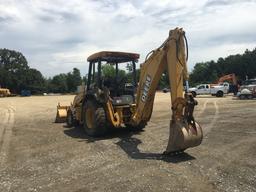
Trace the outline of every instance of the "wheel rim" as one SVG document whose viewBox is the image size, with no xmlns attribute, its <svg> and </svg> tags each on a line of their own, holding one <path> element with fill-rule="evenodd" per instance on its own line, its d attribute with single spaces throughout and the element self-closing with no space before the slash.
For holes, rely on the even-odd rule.
<svg viewBox="0 0 256 192">
<path fill-rule="evenodd" d="M 93 128 L 94 120 L 94 116 L 95 112 L 94 109 L 90 108 L 89 108 L 87 109 L 86 110 L 86 124 L 88 128 L 92 129 Z"/>
</svg>

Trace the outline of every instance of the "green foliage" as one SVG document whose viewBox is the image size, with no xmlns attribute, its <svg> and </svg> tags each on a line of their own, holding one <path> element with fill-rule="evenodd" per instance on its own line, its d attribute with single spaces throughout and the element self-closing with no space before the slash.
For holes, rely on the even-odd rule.
<svg viewBox="0 0 256 192">
<path fill-rule="evenodd" d="M 44 92 L 46 92 L 46 81 L 42 75 L 40 71 L 39 71 L 35 69 L 31 68 L 26 71 L 26 75 L 25 76 L 27 77 L 26 80 L 24 87 L 25 89 L 30 90 L 32 94 L 38 94 Z"/>
<path fill-rule="evenodd" d="M 66 74 L 60 74 L 46 80 L 39 71 L 29 67 L 26 58 L 19 52 L 6 49 L 0 49 L 0 86 L 8 88 L 14 93 L 20 93 L 24 89 L 30 90 L 33 94 L 38 93 L 46 92 L 63 93 L 76 91 L 77 86 L 83 82 L 87 83 L 87 76 L 81 77 L 80 70 L 74 67 L 73 71 Z M 220 77 L 227 74 L 235 73 L 239 80 L 245 80 L 247 75 L 249 79 L 256 77 L 256 49 L 252 50 L 253 51 L 246 50 L 243 54 L 231 55 L 225 58 L 219 58 L 216 62 L 212 61 L 197 63 L 190 75 L 190 84 L 193 85 L 201 83 L 213 83 Z M 119 69 L 118 74 L 119 79 L 123 79 L 126 78 L 127 82 L 133 82 L 132 69 L 132 65 L 128 64 L 126 66 L 127 71 Z M 116 72 L 115 65 L 106 64 L 102 66 L 102 74 L 104 77 L 114 77 Z M 166 71 L 161 77 L 158 87 L 159 88 L 169 87 L 169 81 L 168 74 Z M 140 69 L 136 69 L 137 81 L 139 81 Z"/>
<path fill-rule="evenodd" d="M 64 73 L 57 75 L 56 75 L 51 79 L 48 80 L 48 88 L 49 92 L 58 93 L 64 93 L 68 92 L 67 79 L 67 74 L 62 74 Z"/>
<path fill-rule="evenodd" d="M 191 84 L 200 83 L 211 83 L 217 80 L 218 78 L 218 74 L 217 70 L 214 66 L 214 61 L 209 61 L 211 62 L 202 63 L 198 63 L 195 65 L 193 70 L 191 74 L 190 75 L 190 82 Z"/>
<path fill-rule="evenodd" d="M 115 70 L 115 65 L 107 64 L 103 65 L 102 66 L 102 76 L 105 78 L 111 77 L 115 77 L 116 69 Z M 126 73 L 124 70 L 118 69 L 118 76 L 119 78 L 123 78 L 126 77 L 127 74 Z"/>
<path fill-rule="evenodd" d="M 61 74 L 57 75 L 52 78 L 46 79 L 42 76 L 41 72 L 35 69 L 29 67 L 26 58 L 19 52 L 11 50 L 5 49 L 0 49 L 0 86 L 10 89 L 14 93 L 20 93 L 22 89 L 30 90 L 32 94 L 37 94 L 45 92 L 63 93 L 76 91 L 78 85 L 81 85 L 82 80 L 79 69 L 74 68 L 72 72 L 65 74 Z"/>
<path fill-rule="evenodd" d="M 16 93 L 20 93 L 22 89 L 27 89 L 31 90 L 32 93 L 38 93 L 43 91 L 45 87 L 45 81 L 41 73 L 35 69 L 31 68 L 28 66 L 26 58 L 22 55 L 22 53 L 16 51 L 5 49 L 0 49 L 0 85 L 3 87 L 9 88 L 12 92 Z"/>
<path fill-rule="evenodd" d="M 125 70 L 118 70 L 118 77 L 122 78 L 126 77 L 126 73 Z"/>
<path fill-rule="evenodd" d="M 102 76 L 107 77 L 114 77 L 115 75 L 115 67 L 113 65 L 109 64 L 106 64 L 101 66 L 102 70 Z"/>
<path fill-rule="evenodd" d="M 167 87 L 169 88 L 169 76 L 166 70 L 162 75 L 160 79 L 160 81 L 158 85 L 158 89 L 168 88 Z"/>
<path fill-rule="evenodd" d="M 48 79 L 48 92 L 59 93 L 68 93 L 74 92 L 77 90 L 77 86 L 81 85 L 82 84 L 82 80 L 80 72 L 80 70 L 76 68 L 73 68 L 73 71 L 66 74 L 62 73 L 63 74 L 56 75 L 52 78 Z"/>
<path fill-rule="evenodd" d="M 77 86 L 81 85 L 82 81 L 81 75 L 79 69 L 75 68 L 73 68 L 73 72 L 72 73 L 68 73 L 66 78 L 67 84 L 68 93 L 69 92 L 75 92 L 77 88 Z"/>
<path fill-rule="evenodd" d="M 220 58 L 216 61 L 218 62 L 212 61 L 208 62 L 198 63 L 195 65 L 193 70 L 191 74 L 190 75 L 190 84 L 193 85 L 203 83 L 211 83 L 216 82 L 217 79 L 222 76 L 227 74 L 234 73 L 235 73 L 239 81 L 244 80 L 245 80 L 247 75 L 249 77 L 247 78 L 252 78 L 256 77 L 256 49 L 252 50 L 253 51 L 246 50 L 243 54 L 231 55 L 225 58 Z"/>
</svg>

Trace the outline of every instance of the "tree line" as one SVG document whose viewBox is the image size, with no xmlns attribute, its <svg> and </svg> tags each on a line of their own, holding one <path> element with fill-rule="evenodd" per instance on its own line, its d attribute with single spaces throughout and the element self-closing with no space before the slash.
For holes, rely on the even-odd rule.
<svg viewBox="0 0 256 192">
<path fill-rule="evenodd" d="M 239 83 L 241 84 L 243 80 L 252 78 L 256 78 L 256 48 L 251 51 L 247 49 L 243 54 L 241 54 L 231 55 L 225 58 L 220 58 L 216 61 L 210 61 L 197 63 L 192 71 L 190 75 L 190 83 L 193 85 L 203 83 L 212 83 L 217 81 L 221 76 L 233 73 L 235 74 L 237 78 Z"/>
<path fill-rule="evenodd" d="M 51 78 L 46 79 L 46 88 L 47 92 L 58 93 L 72 93 L 76 91 L 78 85 L 81 85 L 82 81 L 82 76 L 81 78 L 80 70 L 74 67 L 72 72 L 64 73 L 59 74 L 54 76 Z"/>
<path fill-rule="evenodd" d="M 86 83 L 87 79 L 86 76 L 82 77 L 78 68 L 73 68 L 72 72 L 58 74 L 50 78 L 46 78 L 36 69 L 29 67 L 27 60 L 22 53 L 12 50 L 4 49 L 0 49 L 0 87 L 9 89 L 14 93 L 18 94 L 23 90 L 30 90 L 32 94 L 40 94 L 45 92 L 50 93 L 68 93 L 75 92 L 78 85 L 81 85 L 82 82 Z M 256 48 L 251 51 L 247 50 L 242 54 L 231 55 L 225 58 L 220 58 L 216 61 L 211 61 L 196 63 L 190 75 L 190 84 L 194 85 L 202 83 L 213 83 L 220 77 L 227 74 L 235 73 L 240 82 L 248 78 L 252 78 L 256 77 Z M 127 82 L 132 82 L 132 66 L 127 63 L 126 70 L 119 69 L 118 73 L 120 78 L 126 78 Z M 103 76 L 110 77 L 115 75 L 115 68 L 111 65 L 105 65 L 102 69 Z M 161 89 L 169 86 L 169 81 L 168 74 L 166 71 L 162 76 L 159 83 L 158 88 Z M 140 69 L 136 69 L 137 77 L 137 82 L 139 79 Z"/>
<path fill-rule="evenodd" d="M 74 68 L 72 72 L 59 74 L 51 78 L 44 78 L 41 72 L 33 68 L 29 67 L 28 63 L 26 59 L 22 53 L 12 50 L 4 49 L 0 49 L 0 87 L 10 89 L 12 93 L 20 94 L 22 90 L 30 90 L 32 94 L 41 94 L 45 92 L 60 93 L 76 92 L 76 87 L 82 83 L 82 78 L 79 69 Z"/>
</svg>

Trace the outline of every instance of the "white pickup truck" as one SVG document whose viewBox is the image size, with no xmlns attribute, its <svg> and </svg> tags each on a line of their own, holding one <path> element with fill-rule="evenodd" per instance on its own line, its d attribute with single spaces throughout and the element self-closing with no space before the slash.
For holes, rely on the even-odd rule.
<svg viewBox="0 0 256 192">
<path fill-rule="evenodd" d="M 189 93 L 190 91 L 195 98 L 198 95 L 210 95 L 218 97 L 223 97 L 223 95 L 228 93 L 229 88 L 229 84 L 228 83 L 224 83 L 220 85 L 201 84 L 196 87 L 189 88 Z"/>
</svg>

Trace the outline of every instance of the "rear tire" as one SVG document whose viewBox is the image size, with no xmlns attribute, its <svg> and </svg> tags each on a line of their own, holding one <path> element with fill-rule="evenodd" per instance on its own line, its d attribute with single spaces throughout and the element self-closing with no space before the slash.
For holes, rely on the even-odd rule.
<svg viewBox="0 0 256 192">
<path fill-rule="evenodd" d="M 239 99 L 243 100 L 246 99 L 246 96 L 242 94 L 243 95 L 239 95 Z"/>
<path fill-rule="evenodd" d="M 96 103 L 93 101 L 89 100 L 85 103 L 83 111 L 83 118 L 84 122 L 83 123 L 83 127 L 87 135 L 95 137 L 105 135 L 107 131 L 107 124 L 106 115 L 104 109 Z"/>
<path fill-rule="evenodd" d="M 253 96 L 252 95 L 248 95 L 247 98 L 249 99 L 253 99 Z"/>
<path fill-rule="evenodd" d="M 219 91 L 216 93 L 216 97 L 223 97 L 224 93 L 221 91 Z"/>
</svg>

